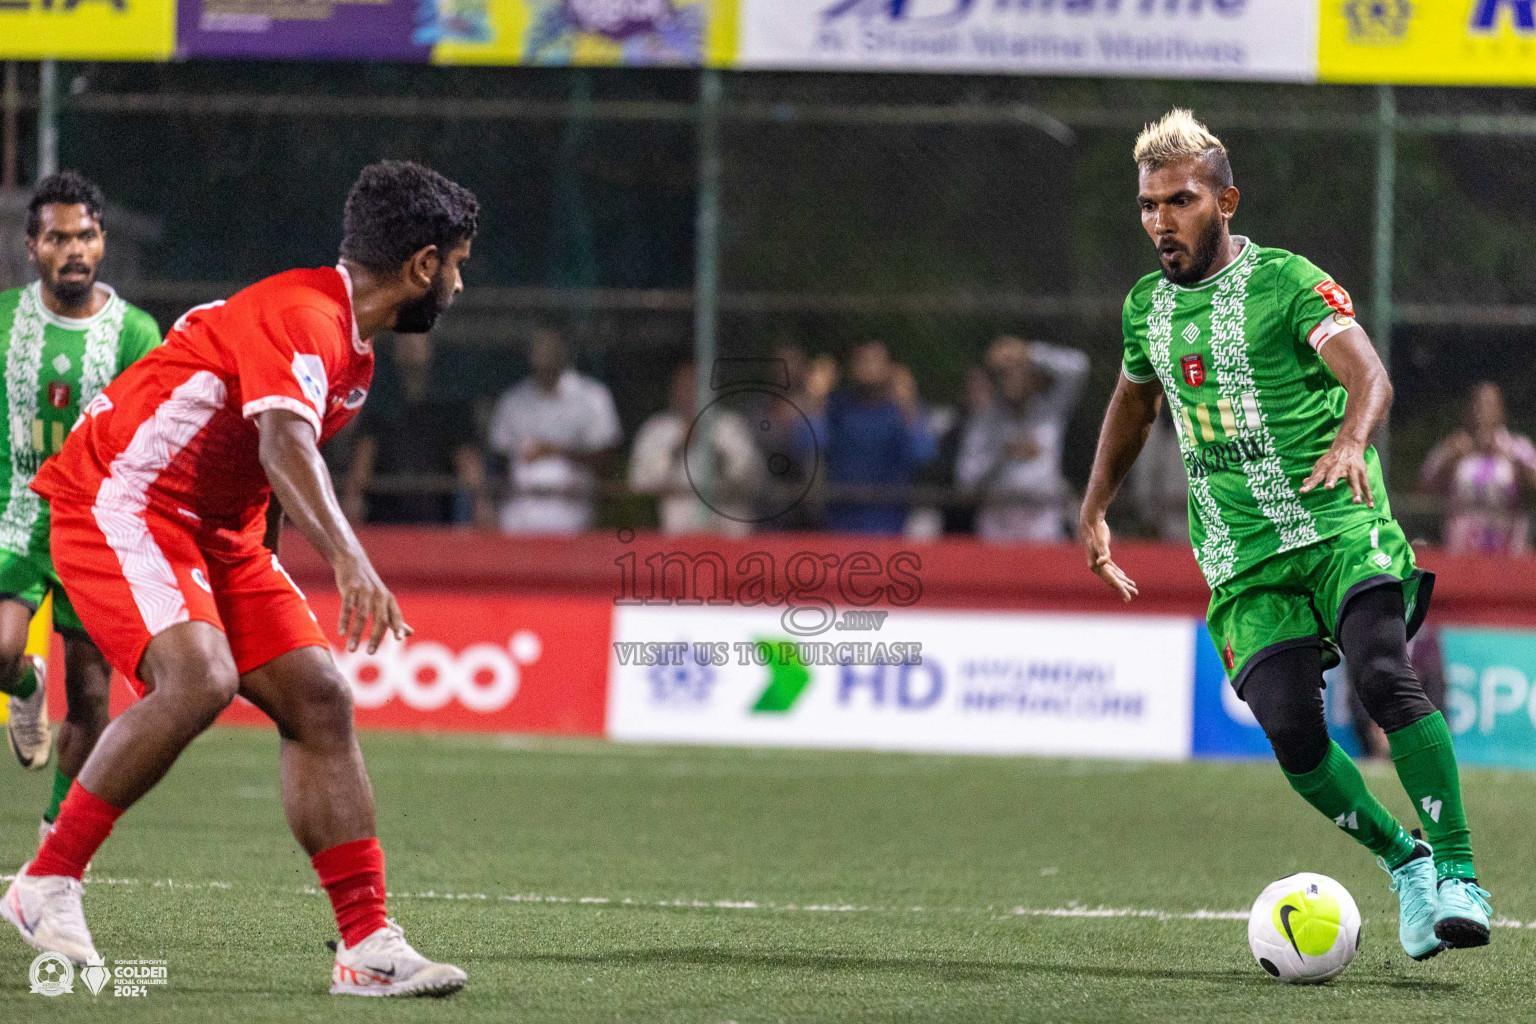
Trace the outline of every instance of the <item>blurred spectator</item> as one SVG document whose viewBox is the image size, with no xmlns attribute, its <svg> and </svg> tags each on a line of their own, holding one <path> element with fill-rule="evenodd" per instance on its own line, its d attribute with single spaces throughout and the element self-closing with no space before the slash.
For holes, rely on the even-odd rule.
<svg viewBox="0 0 1536 1024">
<path fill-rule="evenodd" d="M 1189 539 L 1188 500 L 1188 478 L 1178 437 L 1166 401 L 1163 410 L 1154 422 L 1140 455 L 1131 470 L 1127 483 L 1129 495 L 1145 529 L 1159 540 L 1187 543 Z"/>
<path fill-rule="evenodd" d="M 761 439 L 768 472 L 761 492 L 763 528 L 779 530 L 811 530 L 821 527 L 820 509 L 815 501 L 800 499 L 816 469 L 816 453 L 806 433 L 807 424 L 819 424 L 829 396 L 838 383 L 839 371 L 835 360 L 824 354 L 811 359 L 802 347 L 792 342 L 783 342 L 775 346 L 773 357 L 783 363 L 788 400 L 766 400 L 762 406 L 770 426 L 767 436 Z"/>
<path fill-rule="evenodd" d="M 962 440 L 977 415 L 992 404 L 991 383 L 983 368 L 972 366 L 964 372 L 964 389 L 960 406 L 940 406 L 932 409 L 929 423 L 936 445 L 936 457 L 919 469 L 917 485 L 951 496 L 955 495 L 955 471 Z M 961 496 L 960 500 L 950 500 L 940 505 L 922 506 L 914 509 L 908 520 L 906 535 L 914 539 L 935 537 L 944 534 L 973 533 L 975 524 L 975 506 L 968 496 Z"/>
<path fill-rule="evenodd" d="M 1088 358 L 1080 351 L 1003 336 L 994 341 L 987 352 L 986 367 L 992 383 L 993 403 L 968 426 L 956 468 L 957 486 L 977 497 L 976 532 L 982 539 L 997 542 L 1054 542 L 1066 538 L 1065 506 L 1070 499 L 1070 488 L 1060 472 L 1065 430 L 1088 372 Z"/>
<path fill-rule="evenodd" d="M 387 361 L 361 413 L 342 493 L 343 508 L 351 521 L 390 524 L 489 524 L 492 514 L 486 493 L 483 457 L 473 441 L 475 430 L 470 403 L 444 397 L 433 387 L 431 338 L 425 334 L 394 334 Z M 453 492 L 447 494 L 431 480 L 420 480 L 431 488 L 415 492 L 368 493 L 378 477 L 454 478 Z"/>
<path fill-rule="evenodd" d="M 971 427 L 993 405 L 992 381 L 983 367 L 971 366 L 965 371 L 962 415 L 948 431 L 938 433 L 938 455 L 934 463 L 942 467 L 943 476 L 939 483 L 957 491 L 955 478 L 962 444 Z M 951 534 L 974 534 L 976 527 L 976 506 L 970 495 L 958 495 L 944 507 L 944 532 Z"/>
<path fill-rule="evenodd" d="M 1536 449 L 1528 436 L 1514 434 L 1508 429 L 1503 395 L 1497 383 L 1483 382 L 1473 387 L 1463 428 L 1456 430 L 1431 451 L 1421 469 L 1419 485 L 1422 490 L 1444 496 L 1448 505 L 1442 543 L 1452 551 L 1521 554 L 1527 550 L 1530 517 L 1521 507 L 1521 489 L 1536 490 Z"/>
<path fill-rule="evenodd" d="M 570 367 L 570 354 L 562 338 L 554 331 L 540 330 L 531 337 L 529 352 L 531 375 L 505 393 L 494 408 L 489 431 L 491 449 L 509 459 L 509 488 L 499 514 L 500 529 L 510 533 L 576 533 L 589 527 L 592 518 L 595 469 L 606 454 L 621 442 L 621 431 L 612 396 L 604 385 Z"/>
<path fill-rule="evenodd" d="M 908 488 L 914 483 L 918 467 L 935 457 L 936 446 L 910 370 L 893 362 L 883 341 L 867 341 L 856 346 L 851 353 L 848 386 L 833 391 L 827 396 L 824 414 L 811 420 L 819 426 L 819 439 L 833 496 L 824 509 L 826 527 L 837 532 L 900 535 L 906 525 L 909 502 L 895 497 L 840 497 L 837 493 L 863 487 L 876 490 Z M 816 386 L 829 383 L 824 375 Z"/>
<path fill-rule="evenodd" d="M 697 415 L 696 368 L 691 362 L 678 366 L 670 383 L 668 408 L 649 417 L 639 430 L 632 451 L 627 481 L 634 492 L 657 495 L 660 526 L 665 533 L 717 532 L 740 537 L 752 531 L 755 492 L 762 479 L 762 461 L 744 417 L 717 404 L 700 424 L 691 448 L 687 447 L 689 433 Z M 698 498 L 700 492 L 709 498 L 709 507 Z"/>
</svg>

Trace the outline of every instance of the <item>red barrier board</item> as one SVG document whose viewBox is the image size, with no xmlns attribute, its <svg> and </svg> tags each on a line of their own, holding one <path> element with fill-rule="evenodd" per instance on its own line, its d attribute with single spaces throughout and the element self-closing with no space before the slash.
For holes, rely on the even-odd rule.
<svg viewBox="0 0 1536 1024">
<path fill-rule="evenodd" d="M 353 692 L 358 727 L 467 732 L 520 732 L 600 735 L 604 732 L 612 602 L 588 598 L 529 598 L 444 591 L 405 590 L 396 594 L 415 633 L 402 645 L 391 640 L 374 656 L 337 650 L 337 664 Z M 309 594 L 315 612 L 327 634 L 334 636 L 340 599 L 333 591 Z M 269 720 L 251 704 L 239 699 L 220 719 L 223 723 L 271 726 Z M 132 699 L 126 684 L 118 678 L 113 687 L 112 714 L 118 714 Z M 61 680 L 50 688 L 50 713 L 59 719 L 64 713 L 64 688 Z M 62 672 L 62 649 L 56 637 L 50 664 Z"/>
</svg>

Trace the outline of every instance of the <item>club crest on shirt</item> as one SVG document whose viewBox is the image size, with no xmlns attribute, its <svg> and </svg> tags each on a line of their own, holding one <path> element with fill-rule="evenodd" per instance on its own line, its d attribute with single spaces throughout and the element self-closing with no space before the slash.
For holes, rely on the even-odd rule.
<svg viewBox="0 0 1536 1024">
<path fill-rule="evenodd" d="M 1352 301 L 1347 291 L 1330 279 L 1326 279 L 1316 284 L 1313 289 L 1325 302 L 1332 309 L 1347 316 L 1355 316 Z"/>
<path fill-rule="evenodd" d="M 51 381 L 48 388 L 49 402 L 54 408 L 62 410 L 69 406 L 71 398 L 71 386 L 67 381 Z"/>
<path fill-rule="evenodd" d="M 1202 355 L 1197 353 L 1183 356 L 1180 361 L 1183 378 L 1189 386 L 1198 388 L 1205 382 L 1206 374 Z"/>
<path fill-rule="evenodd" d="M 344 407 L 349 410 L 357 409 L 363 405 L 368 395 L 368 390 L 364 388 L 352 388 L 343 402 Z"/>
</svg>

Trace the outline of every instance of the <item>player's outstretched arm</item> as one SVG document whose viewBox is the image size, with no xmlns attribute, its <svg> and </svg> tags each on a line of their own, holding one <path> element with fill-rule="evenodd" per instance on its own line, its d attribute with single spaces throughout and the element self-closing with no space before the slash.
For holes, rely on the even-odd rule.
<svg viewBox="0 0 1536 1024">
<path fill-rule="evenodd" d="M 258 414 L 259 457 L 275 495 L 288 518 L 333 567 L 342 604 L 338 628 L 351 652 L 357 649 L 366 631 L 369 654 L 377 651 L 387 631 L 402 640 L 413 631 L 405 623 L 396 600 L 382 582 L 340 508 L 328 471 L 320 455 L 314 427 L 299 415 L 281 408 Z"/>
<path fill-rule="evenodd" d="M 1363 503 L 1374 509 L 1375 501 L 1370 487 L 1364 453 L 1376 428 L 1386 416 L 1393 399 L 1393 391 L 1386 369 L 1363 329 L 1354 326 L 1328 339 L 1318 353 L 1347 392 L 1348 397 L 1343 420 L 1332 444 L 1300 487 L 1300 493 L 1309 493 L 1320 484 L 1331 491 L 1341 479 L 1348 483 L 1355 503 Z"/>
<path fill-rule="evenodd" d="M 1112 560 L 1110 552 L 1110 532 L 1104 516 L 1143 447 L 1160 408 L 1163 393 L 1157 381 L 1139 383 L 1129 380 L 1122 372 L 1106 412 L 1079 520 L 1079 537 L 1084 545 L 1089 567 L 1127 602 L 1139 594 L 1136 585 Z"/>
</svg>

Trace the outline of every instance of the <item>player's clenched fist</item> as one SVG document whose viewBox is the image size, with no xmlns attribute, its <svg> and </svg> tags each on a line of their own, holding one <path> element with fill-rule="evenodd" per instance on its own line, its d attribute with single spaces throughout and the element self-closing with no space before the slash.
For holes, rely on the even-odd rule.
<svg viewBox="0 0 1536 1024">
<path fill-rule="evenodd" d="M 405 623 L 396 599 L 385 586 L 365 555 L 359 553 L 339 555 L 335 563 L 336 580 L 341 599 L 338 632 L 345 638 L 348 652 L 357 651 L 364 635 L 368 636 L 368 654 L 376 653 L 387 632 L 402 641 L 414 631 Z"/>
<path fill-rule="evenodd" d="M 1135 583 L 1112 559 L 1110 553 L 1110 532 L 1106 522 L 1102 517 L 1081 519 L 1079 526 L 1079 535 L 1084 545 L 1089 567 L 1127 602 L 1139 594 Z"/>
</svg>

